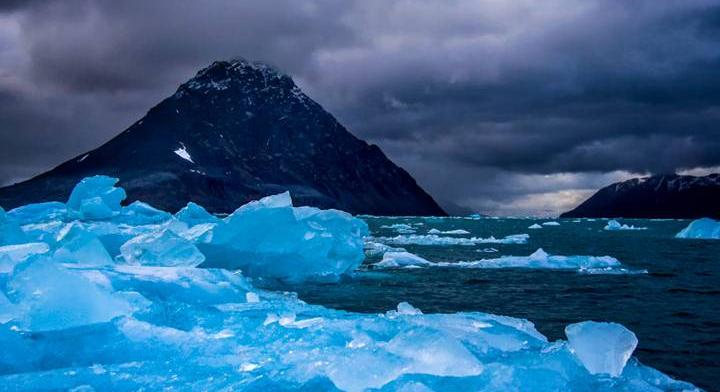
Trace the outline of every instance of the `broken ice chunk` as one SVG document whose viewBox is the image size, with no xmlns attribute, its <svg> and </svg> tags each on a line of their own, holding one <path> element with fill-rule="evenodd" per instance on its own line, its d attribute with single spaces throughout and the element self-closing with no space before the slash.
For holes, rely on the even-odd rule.
<svg viewBox="0 0 720 392">
<path fill-rule="evenodd" d="M 5 245 L 19 244 L 27 241 L 27 237 L 16 222 L 12 220 L 10 220 L 4 210 L 0 206 L 0 246 Z"/>
<path fill-rule="evenodd" d="M 374 264 L 375 267 L 382 268 L 393 268 L 408 267 L 427 266 L 431 264 L 431 262 L 412 253 L 403 251 L 397 252 L 384 252 L 382 261 Z"/>
<path fill-rule="evenodd" d="M 83 325 L 108 321 L 120 315 L 130 314 L 134 308 L 121 294 L 111 292 L 110 288 L 102 287 L 82 275 L 66 269 L 50 258 L 41 256 L 23 265 L 21 269 L 8 283 L 8 293 L 12 293 L 12 300 L 17 304 L 18 312 L 23 315 L 17 319 L 19 329 L 35 331 L 58 330 Z"/>
<path fill-rule="evenodd" d="M 364 259 L 363 238 L 368 232 L 366 223 L 344 212 L 333 210 L 321 210 L 310 207 L 293 207 L 289 193 L 266 197 L 242 206 L 202 236 L 197 245 L 207 258 L 206 267 L 218 267 L 228 269 L 241 269 L 245 275 L 273 278 L 288 281 L 301 281 L 306 279 L 323 280 L 337 280 L 340 275 L 356 269 Z"/>
<path fill-rule="evenodd" d="M 637 346 L 638 342 L 636 335 L 621 324 L 605 322 L 586 321 L 569 325 L 565 329 L 565 333 L 568 339 L 569 348 L 591 374 L 607 374 L 613 377 L 620 376 L 628 360 Z"/>
<path fill-rule="evenodd" d="M 169 220 L 173 217 L 170 213 L 157 209 L 146 203 L 138 201 L 136 201 L 121 209 L 120 220 L 124 223 L 135 225 L 158 224 Z"/>
<path fill-rule="evenodd" d="M 199 224 L 210 223 L 217 223 L 220 219 L 211 214 L 203 207 L 193 202 L 188 202 L 187 205 L 175 214 L 175 217 L 179 220 L 186 223 L 191 226 Z"/>
<path fill-rule="evenodd" d="M 59 233 L 57 237 L 57 241 L 59 246 L 54 253 L 54 258 L 57 262 L 68 263 L 77 263 L 83 265 L 88 265 L 99 266 L 112 264 L 112 258 L 106 249 L 97 237 L 83 228 L 79 223 L 72 223 L 64 227 Z"/>
<path fill-rule="evenodd" d="M 528 227 L 528 229 L 542 229 L 542 226 L 536 223 Z"/>
<path fill-rule="evenodd" d="M 0 246 L 0 274 L 5 273 L 11 273 L 16 265 L 34 255 L 38 255 L 46 253 L 49 251 L 48 245 L 44 243 L 27 243 L 23 244 Z"/>
<path fill-rule="evenodd" d="M 73 218 L 82 219 L 106 219 L 120 212 L 121 208 L 120 203 L 127 197 L 124 189 L 114 186 L 119 180 L 116 178 L 100 175 L 85 178 L 78 183 L 73 190 L 66 205 L 69 211 L 69 215 Z"/>
<path fill-rule="evenodd" d="M 120 251 L 125 261 L 130 264 L 136 264 L 150 266 L 196 266 L 200 264 L 205 260 L 205 256 L 189 241 L 177 235 L 167 228 L 159 232 L 153 232 L 137 236 L 131 239 L 121 246 Z"/>
</svg>

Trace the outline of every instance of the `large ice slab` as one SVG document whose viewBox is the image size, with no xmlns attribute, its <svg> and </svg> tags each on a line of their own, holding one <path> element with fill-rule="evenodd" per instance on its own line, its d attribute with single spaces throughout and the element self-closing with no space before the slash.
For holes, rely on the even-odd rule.
<svg viewBox="0 0 720 392">
<path fill-rule="evenodd" d="M 720 222 L 709 218 L 702 218 L 693 221 L 685 228 L 675 235 L 676 238 L 693 239 L 720 239 Z"/>
<path fill-rule="evenodd" d="M 576 355 L 586 369 L 592 374 L 607 374 L 613 377 L 620 376 L 630 357 L 637 346 L 638 340 L 634 333 L 623 326 L 616 323 L 586 321 L 579 323 L 568 325 L 565 330 L 571 352 Z"/>
<path fill-rule="evenodd" d="M 288 192 L 249 203 L 239 208 L 198 239 L 197 246 L 206 257 L 206 266 L 230 269 L 240 269 L 247 275 L 290 281 L 300 281 L 305 279 L 328 280 L 337 280 L 341 275 L 355 270 L 364 260 L 364 237 L 369 233 L 365 222 L 341 211 L 333 210 L 321 210 L 310 207 L 294 207 Z"/>
<path fill-rule="evenodd" d="M 92 275 L 83 275 L 67 269 L 51 258 L 39 256 L 18 268 L 8 284 L 7 298 L 14 303 L 16 310 L 11 324 L 22 330 L 37 331 L 62 329 L 91 324 L 106 322 L 118 316 L 131 313 L 133 309 L 132 304 L 120 294 L 116 294 L 105 279 L 98 280 L 99 273 Z"/>
</svg>

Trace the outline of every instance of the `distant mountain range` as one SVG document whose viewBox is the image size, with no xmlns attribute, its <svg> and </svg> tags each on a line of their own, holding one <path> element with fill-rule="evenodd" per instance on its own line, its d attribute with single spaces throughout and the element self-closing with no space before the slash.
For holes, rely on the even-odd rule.
<svg viewBox="0 0 720 392">
<path fill-rule="evenodd" d="M 560 217 L 614 217 L 637 218 L 698 218 L 703 217 L 720 218 L 720 174 L 712 174 L 704 177 L 677 175 L 660 175 L 633 179 L 613 184 L 603 188 L 573 210 L 563 213 Z"/>
<path fill-rule="evenodd" d="M 45 173 L 24 182 L 0 189 L 0 205 L 9 208 L 33 202 L 66 199 L 75 183 L 84 176 L 104 174 L 120 178 L 120 185 L 126 189 L 129 201 L 144 200 L 163 210 L 178 210 L 189 201 L 197 202 L 213 212 L 230 212 L 243 203 L 268 195 L 290 190 L 296 204 L 339 209 L 358 214 L 395 215 L 445 215 L 444 211 L 416 182 L 407 172 L 390 161 L 379 148 L 355 137 L 329 113 L 302 92 L 290 77 L 265 64 L 239 59 L 215 62 L 178 88 L 177 92 L 154 107 L 142 118 L 110 141 L 96 149 L 78 156 Z"/>
</svg>

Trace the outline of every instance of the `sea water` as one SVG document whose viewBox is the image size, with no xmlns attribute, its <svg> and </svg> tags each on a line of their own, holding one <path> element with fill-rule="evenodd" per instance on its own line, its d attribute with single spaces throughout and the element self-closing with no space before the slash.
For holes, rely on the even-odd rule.
<svg viewBox="0 0 720 392">
<path fill-rule="evenodd" d="M 383 258 L 378 251 L 367 258 L 359 270 L 338 284 L 306 283 L 290 286 L 284 283 L 282 289 L 294 291 L 305 301 L 338 309 L 369 313 L 383 312 L 406 300 L 427 313 L 438 312 L 479 311 L 528 319 L 551 340 L 565 338 L 564 329 L 566 325 L 584 320 L 613 321 L 625 325 L 637 335 L 639 342 L 635 355 L 644 363 L 679 379 L 688 381 L 708 390 L 715 390 L 720 383 L 720 240 L 675 239 L 674 235 L 688 225 L 688 220 L 643 220 L 617 219 L 623 224 L 646 228 L 642 230 L 604 230 L 609 220 L 555 219 L 560 225 L 543 225 L 548 219 L 477 218 L 363 217 L 370 227 L 372 239 L 445 232 L 455 232 L 459 234 L 434 234 L 443 237 L 468 238 L 501 238 L 517 234 L 530 234 L 526 243 L 478 243 L 470 245 L 441 245 L 391 244 L 434 263 L 453 263 L 498 258 L 502 256 L 528 256 L 540 248 L 552 255 L 612 256 L 629 270 L 647 273 L 585 273 L 574 270 L 515 268 L 464 268 L 434 267 L 378 269 L 371 266 Z M 257 280 L 256 284 L 272 288 L 273 282 Z M 537 223 L 542 229 L 527 229 Z"/>
</svg>

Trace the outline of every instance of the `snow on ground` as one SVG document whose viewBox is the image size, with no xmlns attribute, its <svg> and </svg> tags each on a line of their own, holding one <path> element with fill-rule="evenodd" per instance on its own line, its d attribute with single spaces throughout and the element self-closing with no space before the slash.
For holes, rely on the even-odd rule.
<svg viewBox="0 0 720 392">
<path fill-rule="evenodd" d="M 192 163 L 194 163 L 194 162 L 191 156 L 188 152 L 184 144 L 180 142 L 180 147 L 173 152 L 183 159 Z"/>
</svg>

